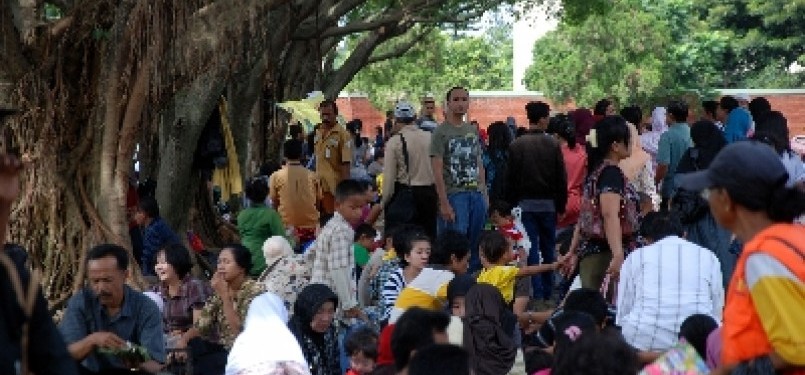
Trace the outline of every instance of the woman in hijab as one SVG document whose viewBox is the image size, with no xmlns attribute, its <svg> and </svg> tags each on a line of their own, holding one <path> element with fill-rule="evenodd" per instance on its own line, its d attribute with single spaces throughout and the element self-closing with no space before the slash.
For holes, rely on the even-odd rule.
<svg viewBox="0 0 805 375">
<path fill-rule="evenodd" d="M 282 299 L 273 293 L 264 293 L 253 300 L 249 308 L 245 322 L 245 329 L 237 338 L 228 357 L 226 368 L 226 375 L 305 375 L 310 374 L 307 363 L 302 351 L 295 338 L 287 328 L 288 314 Z"/>
<path fill-rule="evenodd" d="M 595 119 L 591 111 L 586 108 L 579 108 L 569 113 L 575 125 L 575 129 L 576 143 L 583 146 L 586 145 L 586 138 L 592 128 L 595 124 Z"/>
<path fill-rule="evenodd" d="M 296 338 L 309 365 L 310 373 L 314 375 L 337 375 L 341 374 L 338 341 L 334 320 L 338 299 L 334 292 L 327 286 L 322 284 L 310 284 L 301 291 L 294 305 L 294 315 L 288 324 L 290 330 Z"/>
<path fill-rule="evenodd" d="M 512 338 L 515 320 L 512 312 L 506 310 L 506 305 L 500 292 L 494 286 L 482 283 L 471 288 L 465 298 L 464 348 L 469 352 L 471 359 L 471 367 L 476 375 L 498 375 L 508 373 L 513 367 L 517 353 L 517 349 Z"/>
<path fill-rule="evenodd" d="M 658 151 L 660 136 L 668 129 L 667 120 L 667 112 L 665 107 L 657 107 L 652 111 L 651 127 L 651 131 L 645 133 L 641 135 L 641 143 L 642 147 L 651 157 L 653 163 L 656 163 L 656 156 Z"/>
</svg>

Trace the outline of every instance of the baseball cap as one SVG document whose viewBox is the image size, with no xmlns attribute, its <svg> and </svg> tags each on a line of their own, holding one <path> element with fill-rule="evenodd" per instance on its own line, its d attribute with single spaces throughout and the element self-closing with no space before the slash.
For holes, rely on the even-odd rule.
<svg viewBox="0 0 805 375">
<path fill-rule="evenodd" d="M 742 191 L 744 196 L 764 197 L 768 195 L 771 190 L 788 180 L 788 174 L 779 156 L 771 146 L 755 141 L 739 141 L 731 144 L 723 148 L 716 156 L 706 170 L 684 174 L 679 177 L 680 186 L 686 190 L 699 191 L 713 187 L 723 187 L 731 191 Z"/>
<path fill-rule="evenodd" d="M 735 95 L 734 94 L 734 98 L 739 101 L 747 101 L 747 102 L 751 101 L 751 97 L 746 93 L 740 93 Z"/>
<path fill-rule="evenodd" d="M 395 107 L 394 114 L 395 118 L 400 119 L 414 119 L 416 116 L 415 111 L 412 105 L 405 101 L 399 101 Z"/>
</svg>

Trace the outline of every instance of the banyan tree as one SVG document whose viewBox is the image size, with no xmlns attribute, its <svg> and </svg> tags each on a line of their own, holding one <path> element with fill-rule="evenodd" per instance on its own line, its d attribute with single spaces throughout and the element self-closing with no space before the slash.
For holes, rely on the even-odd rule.
<svg viewBox="0 0 805 375">
<path fill-rule="evenodd" d="M 44 270 L 45 294 L 58 307 L 83 280 L 82 253 L 96 243 L 113 242 L 129 246 L 126 196 L 134 168 L 133 156 L 137 153 L 141 164 L 141 177 L 157 180 L 156 194 L 165 218 L 178 233 L 190 227 L 215 242 L 206 184 L 192 161 L 201 135 L 223 96 L 227 101 L 227 113 L 244 177 L 250 175 L 263 160 L 278 157 L 278 145 L 286 132 L 284 115 L 275 111 L 275 103 L 300 98 L 317 89 L 334 98 L 358 71 L 372 63 L 403 54 L 432 28 L 450 24 L 465 24 L 506 1 L 403 0 L 0 0 L 0 105 L 11 105 L 21 111 L 3 127 L 2 147 L 30 159 L 23 178 L 23 193 L 12 213 L 11 239 L 28 249 L 34 267 Z"/>
</svg>

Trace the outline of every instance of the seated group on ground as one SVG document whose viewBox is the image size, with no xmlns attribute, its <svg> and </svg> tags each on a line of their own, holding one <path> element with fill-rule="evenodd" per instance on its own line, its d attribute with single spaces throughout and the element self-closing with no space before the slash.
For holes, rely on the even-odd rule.
<svg viewBox="0 0 805 375">
<path fill-rule="evenodd" d="M 410 105 L 397 105 L 392 135 L 384 140 L 386 165 L 372 170 L 394 185 L 382 187 L 366 178 L 349 178 L 357 160 L 341 149 L 335 162 L 344 172 L 329 166 L 326 182 L 302 165 L 304 144 L 295 138 L 285 144 L 286 165 L 265 178 L 251 179 L 245 189 L 250 206 L 236 215 L 240 241 L 218 250 L 211 278 L 193 276 L 197 259 L 160 217 L 155 199 L 143 198 L 134 219 L 144 229 L 141 256 L 131 264 L 128 249 L 106 243 L 86 252 L 86 284 L 68 302 L 58 330 L 81 374 L 137 373 L 366 375 L 371 374 L 609 374 L 666 373 L 682 356 L 686 373 L 805 373 L 805 266 L 805 228 L 792 222 L 805 213 L 802 179 L 774 145 L 778 117 L 771 113 L 757 118 L 760 140 L 726 140 L 713 122 L 697 122 L 687 129 L 688 107 L 676 101 L 657 113 L 670 128 L 658 135 L 656 156 L 640 147 L 641 115 L 629 109 L 617 117 L 611 102 L 603 100 L 584 126 L 585 113 L 551 116 L 547 103 L 528 103 L 529 130 L 515 140 L 506 124 L 491 127 L 486 142 L 470 124 L 448 122 L 428 131 L 417 127 Z M 324 102 L 322 124 L 334 127 L 312 139 L 349 147 L 357 132 L 327 125 L 335 104 Z M 156 281 L 142 293 L 125 283 L 137 266 Z M 336 151 L 320 143 L 312 145 L 316 165 L 331 164 Z M 456 87 L 446 94 L 452 111 L 459 111 L 465 90 Z M 393 202 L 406 199 L 412 204 L 409 216 Z M 719 111 L 740 111 L 727 100 Z M 731 134 L 741 134 L 724 114 Z M 578 135 L 576 128 L 586 126 L 587 134 Z"/>
</svg>

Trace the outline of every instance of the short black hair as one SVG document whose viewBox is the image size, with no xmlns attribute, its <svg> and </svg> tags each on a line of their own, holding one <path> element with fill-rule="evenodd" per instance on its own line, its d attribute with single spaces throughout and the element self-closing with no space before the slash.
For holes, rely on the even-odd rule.
<svg viewBox="0 0 805 375">
<path fill-rule="evenodd" d="M 333 109 L 335 115 L 338 115 L 338 108 L 336 102 L 330 99 L 324 99 L 319 105 L 319 109 L 329 106 Z"/>
<path fill-rule="evenodd" d="M 612 100 L 607 99 L 601 99 L 595 104 L 593 114 L 602 116 L 606 115 L 606 108 L 613 104 Z"/>
<path fill-rule="evenodd" d="M 554 360 L 553 356 L 549 353 L 543 350 L 537 349 L 532 350 L 524 352 L 525 368 L 527 374 L 534 374 L 542 370 L 551 368 Z"/>
<path fill-rule="evenodd" d="M 392 242 L 396 253 L 399 259 L 400 266 L 404 268 L 409 264 L 405 259 L 405 255 L 410 255 L 414 242 L 426 241 L 430 243 L 430 239 L 421 227 L 411 224 L 407 224 L 397 230 L 396 230 L 392 238 Z"/>
<path fill-rule="evenodd" d="M 772 108 L 770 102 L 766 98 L 762 97 L 755 97 L 748 103 L 748 108 L 755 122 L 761 122 L 764 116 L 771 112 Z"/>
<path fill-rule="evenodd" d="M 718 328 L 718 324 L 714 318 L 705 314 L 695 314 L 686 318 L 680 326 L 679 337 L 685 339 L 690 345 L 694 347 L 697 352 L 703 359 L 707 359 L 707 338 L 714 330 Z"/>
<path fill-rule="evenodd" d="M 449 229 L 442 232 L 437 238 L 435 246 L 433 246 L 429 260 L 429 264 L 446 266 L 450 264 L 452 255 L 458 259 L 462 259 L 467 256 L 470 250 L 470 242 L 468 238 L 460 232 L 450 229 Z"/>
<path fill-rule="evenodd" d="M 264 178 L 253 178 L 248 184 L 245 189 L 245 195 L 251 202 L 256 203 L 263 203 L 268 195 L 268 186 Z"/>
<path fill-rule="evenodd" d="M 719 103 L 716 101 L 711 100 L 707 100 L 702 102 L 702 107 L 705 113 L 711 115 L 709 116 L 715 117 Z"/>
<path fill-rule="evenodd" d="M 555 355 L 555 362 L 551 373 L 555 375 L 585 375 L 608 374 L 633 374 L 638 372 L 640 368 L 638 363 L 636 351 L 617 335 L 605 334 L 584 334 L 563 353 Z"/>
<path fill-rule="evenodd" d="M 289 135 L 291 139 L 297 139 L 299 136 L 304 134 L 304 131 L 302 126 L 298 124 L 294 124 L 289 126 Z"/>
<path fill-rule="evenodd" d="M 755 119 L 756 121 L 756 133 L 762 133 L 768 135 L 772 141 L 772 145 L 776 150 L 777 152 L 782 154 L 785 151 L 790 150 L 790 133 L 786 117 L 780 111 L 770 111 Z"/>
<path fill-rule="evenodd" d="M 450 317 L 443 312 L 430 310 L 418 307 L 412 307 L 403 313 L 395 325 L 391 340 L 391 345 L 395 363 L 395 366 L 398 371 L 407 367 L 412 352 L 434 343 L 433 336 L 433 332 L 444 332 L 450 322 Z"/>
<path fill-rule="evenodd" d="M 147 215 L 149 218 L 154 219 L 159 218 L 160 216 L 159 206 L 157 200 L 153 197 L 148 196 L 141 198 L 138 204 L 139 210 Z"/>
<path fill-rule="evenodd" d="M 284 157 L 289 160 L 300 160 L 302 156 L 303 152 L 303 145 L 302 141 L 294 138 L 289 140 L 284 143 L 283 148 Z"/>
<path fill-rule="evenodd" d="M 499 215 L 504 217 L 512 215 L 512 205 L 506 201 L 501 199 L 493 201 L 490 205 L 488 215 L 491 216 L 496 213 Z"/>
<path fill-rule="evenodd" d="M 232 252 L 235 262 L 240 268 L 244 269 L 247 274 L 249 273 L 253 266 L 251 251 L 243 245 L 234 243 L 236 244 L 230 244 L 222 247 L 221 251 L 228 249 Z"/>
<path fill-rule="evenodd" d="M 668 211 L 663 211 L 659 212 L 651 212 L 646 215 L 643 220 L 640 227 L 640 235 L 653 241 L 658 241 L 670 236 L 676 236 L 680 237 L 684 236 L 684 228 L 676 212 Z"/>
<path fill-rule="evenodd" d="M 129 252 L 124 248 L 115 244 L 100 244 L 90 249 L 87 254 L 86 258 L 87 262 L 100 259 L 111 256 L 116 259 L 118 270 L 125 271 L 128 269 L 129 261 Z"/>
<path fill-rule="evenodd" d="M 376 360 L 378 356 L 378 336 L 371 328 L 364 326 L 350 333 L 346 338 L 344 343 L 344 347 L 347 355 L 354 355 L 360 353 L 373 360 Z"/>
<path fill-rule="evenodd" d="M 183 244 L 171 244 L 164 247 L 158 252 L 164 253 L 166 262 L 171 265 L 179 278 L 182 279 L 188 275 L 192 268 L 192 261 L 187 248 Z"/>
<path fill-rule="evenodd" d="M 428 375 L 433 374 L 456 375 L 471 375 L 468 352 L 459 346 L 448 344 L 432 344 L 417 351 L 415 355 L 411 358 L 408 373 L 410 375 Z"/>
<path fill-rule="evenodd" d="M 732 96 L 730 96 L 726 95 L 728 96 L 723 96 L 719 101 L 719 106 L 728 113 L 732 111 L 734 109 L 739 107 L 739 102 Z"/>
<path fill-rule="evenodd" d="M 568 294 L 563 307 L 565 311 L 575 311 L 587 313 L 594 318 L 596 324 L 602 324 L 606 321 L 608 314 L 608 305 L 602 294 L 597 290 L 589 288 L 581 288 L 572 291 Z"/>
<path fill-rule="evenodd" d="M 508 240 L 499 231 L 485 231 L 483 232 L 479 241 L 479 252 L 485 257 L 488 262 L 495 263 L 499 261 L 506 253 L 510 247 Z"/>
<path fill-rule="evenodd" d="M 625 120 L 634 125 L 639 127 L 642 121 L 642 111 L 640 107 L 636 105 L 631 105 L 621 109 L 620 114 Z"/>
<path fill-rule="evenodd" d="M 373 238 L 377 236 L 377 232 L 375 228 L 371 225 L 367 223 L 362 223 L 355 228 L 354 241 L 357 241 L 363 237 Z"/>
<path fill-rule="evenodd" d="M 374 161 L 378 160 L 382 158 L 384 158 L 385 154 L 383 149 L 377 149 L 374 154 L 373 159 Z"/>
<path fill-rule="evenodd" d="M 667 110 L 668 114 L 670 114 L 672 119 L 677 123 L 686 122 L 688 117 L 689 111 L 688 105 L 686 102 L 678 100 L 674 100 L 668 103 Z"/>
<path fill-rule="evenodd" d="M 453 92 L 457 90 L 461 90 L 468 91 L 467 89 L 462 86 L 454 86 L 447 91 L 446 96 L 446 101 L 449 102 L 451 98 Z"/>
<path fill-rule="evenodd" d="M 550 107 L 548 104 L 541 101 L 531 101 L 525 105 L 526 114 L 528 119 L 530 123 L 536 123 L 544 118 L 549 118 L 550 114 Z"/>
<path fill-rule="evenodd" d="M 351 197 L 358 195 L 362 195 L 366 193 L 366 188 L 357 180 L 351 179 L 347 179 L 338 183 L 335 190 L 335 200 L 338 202 L 344 202 Z"/>
</svg>

